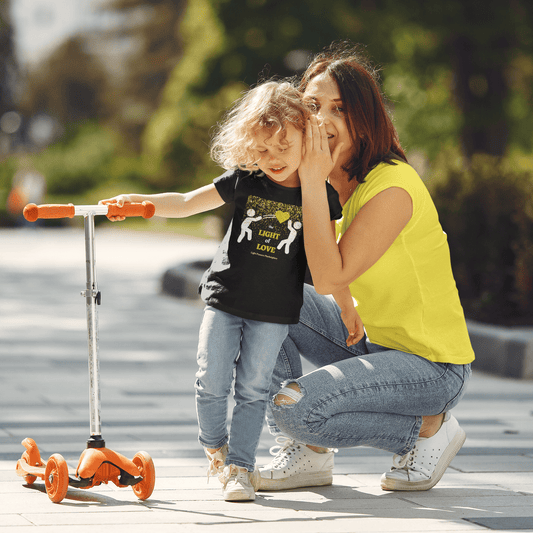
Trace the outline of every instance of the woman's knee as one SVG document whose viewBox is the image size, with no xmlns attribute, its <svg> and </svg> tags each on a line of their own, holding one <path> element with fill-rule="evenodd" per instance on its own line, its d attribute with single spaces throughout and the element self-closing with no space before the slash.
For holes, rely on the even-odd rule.
<svg viewBox="0 0 533 533">
<path fill-rule="evenodd" d="M 296 382 L 290 382 L 281 389 L 274 397 L 274 404 L 278 406 L 296 404 L 303 396 L 303 395 L 299 386 Z"/>
</svg>

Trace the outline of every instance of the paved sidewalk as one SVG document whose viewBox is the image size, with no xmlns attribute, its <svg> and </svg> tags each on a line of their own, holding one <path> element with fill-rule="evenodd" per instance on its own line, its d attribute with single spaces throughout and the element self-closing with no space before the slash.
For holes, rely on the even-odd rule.
<svg viewBox="0 0 533 533">
<path fill-rule="evenodd" d="M 160 294 L 161 274 L 179 261 L 209 258 L 217 243 L 166 235 L 124 232 L 107 226 L 96 229 L 97 274 L 103 302 L 99 309 L 101 374 L 102 432 L 108 447 L 130 457 L 144 449 L 154 458 L 158 480 L 152 498 L 140 503 L 131 489 L 105 485 L 86 490 L 71 488 L 61 504 L 51 503 L 39 479 L 30 488 L 15 473 L 16 462 L 23 452 L 22 438 L 33 437 L 46 460 L 53 453 L 61 453 L 74 468 L 88 436 L 88 385 L 85 304 L 79 293 L 86 287 L 83 230 L 0 230 L 0 528 L 2 532 L 46 531 L 75 533 L 158 531 L 271 532 L 417 532 L 514 530 L 533 531 L 533 381 L 505 379 L 475 372 L 465 398 L 454 412 L 469 437 L 438 486 L 424 493 L 389 493 L 379 489 L 379 477 L 391 464 L 390 454 L 367 448 L 341 450 L 337 453 L 334 486 L 274 493 L 259 493 L 255 502 L 229 503 L 222 500 L 218 480 L 206 481 L 206 461 L 196 439 L 197 431 L 193 392 L 197 332 L 201 314 L 201 305 Z M 258 461 L 266 464 L 273 441 L 265 431 L 261 441 Z"/>
</svg>

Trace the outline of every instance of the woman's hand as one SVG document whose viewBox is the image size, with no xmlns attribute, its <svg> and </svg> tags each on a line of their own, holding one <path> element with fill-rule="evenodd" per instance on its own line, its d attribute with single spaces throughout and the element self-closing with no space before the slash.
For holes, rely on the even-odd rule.
<svg viewBox="0 0 533 533">
<path fill-rule="evenodd" d="M 341 313 L 341 317 L 345 325 L 348 330 L 349 335 L 346 340 L 347 346 L 351 346 L 356 344 L 363 338 L 364 334 L 364 328 L 362 320 L 355 307 L 353 306 L 342 309 Z"/>
<path fill-rule="evenodd" d="M 306 131 L 304 140 L 302 160 L 299 169 L 300 178 L 307 182 L 315 180 L 322 184 L 334 168 L 344 144 L 342 143 L 336 146 L 332 155 L 328 143 L 328 137 L 324 123 L 319 123 L 317 116 L 311 116 L 308 120 L 306 126 Z"/>
<path fill-rule="evenodd" d="M 122 194 L 112 198 L 100 200 L 99 203 L 101 205 L 111 205 L 109 204 L 118 205 L 119 207 L 123 207 L 126 204 L 134 203 L 130 195 Z M 127 217 L 121 216 L 115 216 L 111 217 L 108 217 L 108 219 L 114 222 L 117 221 L 123 221 Z"/>
</svg>

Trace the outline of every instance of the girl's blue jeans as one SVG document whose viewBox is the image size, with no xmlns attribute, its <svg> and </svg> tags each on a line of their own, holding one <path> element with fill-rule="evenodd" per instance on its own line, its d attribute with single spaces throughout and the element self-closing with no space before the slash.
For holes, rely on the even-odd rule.
<svg viewBox="0 0 533 533">
<path fill-rule="evenodd" d="M 401 455 L 410 451 L 418 438 L 423 416 L 440 414 L 453 408 L 462 397 L 471 373 L 471 366 L 433 362 L 419 356 L 372 344 L 366 336 L 356 346 L 346 347 L 347 330 L 340 316 L 340 309 L 332 297 L 317 294 L 311 286 L 305 285 L 303 306 L 298 324 L 289 326 L 289 334 L 283 344 L 275 367 L 271 389 L 273 397 L 286 382 L 297 382 L 303 396 L 296 404 L 278 406 L 271 400 L 267 417 L 271 434 L 282 433 L 307 444 L 326 447 L 370 446 Z M 301 355 L 319 368 L 302 377 Z"/>
<path fill-rule="evenodd" d="M 229 440 L 229 452 L 225 463 L 245 467 L 250 471 L 254 470 L 256 454 L 264 420 L 273 371 L 281 345 L 288 333 L 288 326 L 284 324 L 276 324 L 240 318 L 209 306 L 204 309 L 204 315 L 200 330 L 197 358 L 199 368 L 196 375 L 195 389 L 196 393 L 196 404 L 199 428 L 199 442 L 205 447 L 215 449 L 222 447 Z M 231 392 L 233 381 L 235 405 L 232 416 L 230 432 L 228 437 L 227 424 L 228 398 Z"/>
</svg>

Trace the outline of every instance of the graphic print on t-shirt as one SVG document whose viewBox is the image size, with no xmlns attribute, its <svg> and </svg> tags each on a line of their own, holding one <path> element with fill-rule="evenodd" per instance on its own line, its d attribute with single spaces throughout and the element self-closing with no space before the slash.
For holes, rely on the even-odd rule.
<svg viewBox="0 0 533 533">
<path fill-rule="evenodd" d="M 250 253 L 274 259 L 296 253 L 298 247 L 294 244 L 302 229 L 302 211 L 301 206 L 281 203 L 250 195 L 247 202 L 240 228 L 240 233 L 237 239 L 237 243 L 248 243 L 250 247 Z"/>
</svg>

